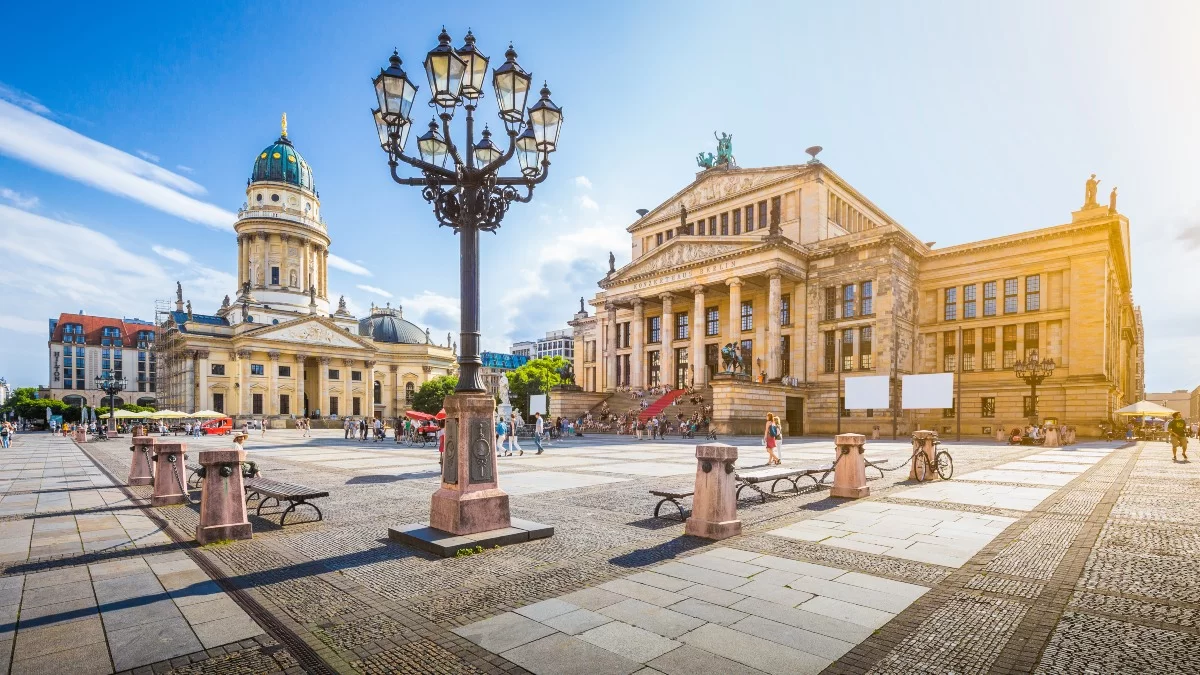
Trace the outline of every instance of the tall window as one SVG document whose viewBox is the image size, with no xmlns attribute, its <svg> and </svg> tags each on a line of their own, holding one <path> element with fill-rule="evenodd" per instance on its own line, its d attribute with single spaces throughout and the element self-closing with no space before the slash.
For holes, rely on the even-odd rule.
<svg viewBox="0 0 1200 675">
<path fill-rule="evenodd" d="M 648 386 L 653 387 L 660 385 L 660 352 L 656 350 L 648 353 Z"/>
<path fill-rule="evenodd" d="M 835 331 L 825 331 L 824 336 L 824 372 L 831 373 L 835 371 L 836 363 L 836 335 Z"/>
<path fill-rule="evenodd" d="M 339 399 L 335 396 L 331 396 L 329 399 L 329 409 L 328 414 L 335 416 L 339 414 Z"/>
<path fill-rule="evenodd" d="M 995 397 L 981 397 L 981 416 L 985 418 L 995 418 Z"/>
<path fill-rule="evenodd" d="M 415 395 L 415 385 L 412 381 L 405 384 L 405 396 L 406 406 L 411 406 Z"/>
<path fill-rule="evenodd" d="M 362 414 L 361 409 L 361 401 L 360 397 L 352 397 L 352 415 L 356 416 L 360 416 Z"/>
<path fill-rule="evenodd" d="M 706 310 L 706 321 L 705 334 L 708 336 L 715 336 L 719 334 L 720 326 L 720 317 L 718 307 L 708 307 Z"/>
<path fill-rule="evenodd" d="M 647 325 L 648 341 L 651 343 L 659 343 L 661 340 L 661 317 L 658 316 L 647 318 Z"/>
<path fill-rule="evenodd" d="M 1026 323 L 1024 329 L 1024 349 L 1026 353 L 1039 348 L 1039 323 Z"/>
<path fill-rule="evenodd" d="M 715 236 L 717 232 L 716 216 L 711 216 L 708 220 L 708 232 L 710 236 Z"/>
<path fill-rule="evenodd" d="M 676 324 L 675 331 L 675 339 L 684 340 L 689 338 L 689 320 L 688 313 L 684 312 L 680 312 L 675 315 L 675 320 Z"/>
<path fill-rule="evenodd" d="M 279 267 L 275 266 L 271 266 L 271 284 L 275 285 L 279 285 L 280 272 Z"/>
<path fill-rule="evenodd" d="M 785 377 L 791 374 L 790 366 L 790 353 L 791 349 L 790 340 L 790 336 L 786 335 L 781 335 L 781 372 Z"/>
<path fill-rule="evenodd" d="M 740 316 L 741 320 L 741 330 L 743 331 L 752 330 L 754 326 L 753 321 L 753 301 L 743 301 L 741 304 L 741 312 Z"/>
<path fill-rule="evenodd" d="M 957 317 L 957 288 L 948 288 L 944 290 L 944 321 L 954 321 Z"/>
<path fill-rule="evenodd" d="M 741 234 L 742 229 L 741 222 L 741 215 L 742 213 L 740 209 L 736 209 L 732 211 L 733 221 L 733 234 L 737 235 Z"/>
<path fill-rule="evenodd" d="M 1004 279 L 1004 314 L 1016 313 L 1018 311 L 1017 300 L 1017 278 Z"/>
<path fill-rule="evenodd" d="M 740 346 L 741 356 L 748 369 L 752 369 L 753 359 L 753 340 L 745 339 L 741 341 Z"/>
<path fill-rule="evenodd" d="M 874 314 L 873 307 L 873 281 L 866 281 L 861 284 L 860 302 L 861 306 L 861 314 L 865 316 L 869 316 Z"/>
<path fill-rule="evenodd" d="M 224 393 L 212 393 L 212 400 L 213 410 L 220 413 L 224 413 Z"/>
<path fill-rule="evenodd" d="M 995 327 L 987 327 L 982 329 L 982 368 L 985 370 L 994 370 L 996 367 L 996 331 Z"/>
<path fill-rule="evenodd" d="M 842 332 L 842 343 L 841 347 L 842 365 L 842 370 L 847 371 L 853 370 L 854 354 L 854 329 L 844 329 Z"/>
<path fill-rule="evenodd" d="M 729 235 L 729 216 L 728 212 L 720 213 L 720 235 Z"/>
<path fill-rule="evenodd" d="M 836 318 L 837 294 L 837 288 L 832 286 L 824 288 L 825 296 L 824 320 L 832 320 Z"/>
<path fill-rule="evenodd" d="M 382 398 L 382 387 L 381 382 L 375 381 L 373 384 L 373 403 L 378 405 L 383 403 Z"/>
<path fill-rule="evenodd" d="M 957 356 L 956 331 L 944 331 L 943 336 L 944 348 L 943 352 L 944 356 L 943 372 L 954 372 L 957 368 Z"/>
<path fill-rule="evenodd" d="M 873 327 L 862 327 L 860 330 L 859 346 L 860 356 L 860 369 L 865 370 L 869 370 L 873 368 Z"/>
<path fill-rule="evenodd" d="M 984 282 L 983 289 L 984 304 L 983 311 L 983 316 L 987 317 L 996 315 L 996 282 Z"/>
<path fill-rule="evenodd" d="M 781 296 L 780 311 L 780 324 L 784 326 L 791 325 L 790 302 L 790 294 L 784 294 Z"/>
<path fill-rule="evenodd" d="M 976 318 L 976 285 L 972 284 L 963 287 L 963 319 L 969 319 Z"/>
<path fill-rule="evenodd" d="M 745 216 L 745 228 L 746 232 L 750 232 L 754 230 L 755 226 L 754 217 L 754 206 L 752 205 L 744 208 Z"/>
<path fill-rule="evenodd" d="M 263 415 L 263 394 L 259 393 L 252 393 L 252 414 L 259 415 Z"/>
<path fill-rule="evenodd" d="M 760 229 L 769 227 L 767 204 L 766 200 L 758 202 L 758 217 L 757 222 Z"/>
<path fill-rule="evenodd" d="M 975 340 L 975 329 L 967 329 L 962 331 L 963 352 L 962 359 L 962 371 L 971 371 L 975 370 L 975 353 L 976 349 Z"/>
<path fill-rule="evenodd" d="M 842 315 L 844 319 L 856 316 L 856 287 L 853 283 L 843 287 L 842 292 Z"/>
<path fill-rule="evenodd" d="M 1036 311 L 1040 309 L 1040 275 L 1031 275 L 1025 277 L 1025 311 Z"/>
<path fill-rule="evenodd" d="M 290 396 L 287 394 L 279 394 L 279 413 L 282 415 L 291 415 L 290 406 Z"/>
<path fill-rule="evenodd" d="M 1003 357 L 1002 368 L 1007 369 L 1012 368 L 1016 361 L 1016 350 L 1017 342 L 1015 325 L 1002 326 L 1003 336 L 1002 335 L 1003 344 Z"/>
<path fill-rule="evenodd" d="M 662 232 L 660 232 L 656 234 L 656 246 L 660 246 L 663 244 L 663 240 L 664 236 Z"/>
</svg>

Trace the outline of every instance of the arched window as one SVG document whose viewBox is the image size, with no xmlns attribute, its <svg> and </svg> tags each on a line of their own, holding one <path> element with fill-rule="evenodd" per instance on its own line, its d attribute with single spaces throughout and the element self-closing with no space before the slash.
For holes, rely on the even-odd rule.
<svg viewBox="0 0 1200 675">
<path fill-rule="evenodd" d="M 382 404 L 382 387 L 380 381 L 374 381 L 374 403 L 377 405 Z"/>
<path fill-rule="evenodd" d="M 409 382 L 405 384 L 405 398 L 407 406 L 412 406 L 413 400 L 415 393 L 415 386 L 413 382 Z"/>
</svg>

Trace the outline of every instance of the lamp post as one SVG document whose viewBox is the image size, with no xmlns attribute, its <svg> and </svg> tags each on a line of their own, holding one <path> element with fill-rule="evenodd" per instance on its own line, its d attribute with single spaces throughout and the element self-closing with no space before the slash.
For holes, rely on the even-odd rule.
<svg viewBox="0 0 1200 675">
<path fill-rule="evenodd" d="M 110 373 L 105 372 L 103 376 L 99 375 L 95 377 L 95 383 L 97 387 L 102 390 L 108 395 L 110 404 L 110 417 L 109 419 L 110 427 L 114 432 L 116 431 L 115 418 L 115 395 L 127 388 L 127 381 L 123 378 L 113 378 Z"/>
<path fill-rule="evenodd" d="M 424 67 L 430 90 L 428 103 L 434 114 L 426 132 L 416 139 L 419 158 L 405 154 L 405 143 L 413 126 L 412 107 L 419 87 L 408 78 L 397 51 L 373 81 L 378 107 L 372 111 L 381 148 L 386 154 L 394 182 L 421 188 L 421 196 L 431 205 L 439 225 L 449 227 L 459 236 L 461 293 L 459 379 L 453 395 L 446 398 L 447 424 L 442 486 L 432 498 L 430 527 L 460 535 L 509 527 L 508 498 L 496 484 L 493 418 L 495 407 L 481 377 L 480 328 L 479 232 L 496 232 L 512 202 L 529 203 L 534 187 L 548 177 L 551 155 L 556 149 L 563 116 L 544 84 L 535 103 L 526 107 L 533 77 L 517 63 L 517 53 L 510 44 L 503 63 L 491 71 L 499 121 L 508 138 L 506 151 L 496 145 L 487 126 L 476 139 L 475 112 L 485 92 L 489 59 L 476 46 L 475 36 L 468 30 L 460 49 L 452 48 L 450 36 L 443 27 L 436 46 L 425 55 Z M 465 143 L 454 143 L 450 123 L 459 107 L 465 111 Z M 521 175 L 503 178 L 497 174 L 516 155 Z M 401 177 L 396 170 L 401 162 L 421 171 L 420 177 Z"/>
<path fill-rule="evenodd" d="M 1053 374 L 1055 363 L 1052 358 L 1042 362 L 1035 348 L 1028 353 L 1027 360 L 1015 362 L 1013 369 L 1016 376 L 1031 387 L 1030 422 L 1034 425 L 1038 425 L 1038 411 L 1037 386 Z"/>
</svg>

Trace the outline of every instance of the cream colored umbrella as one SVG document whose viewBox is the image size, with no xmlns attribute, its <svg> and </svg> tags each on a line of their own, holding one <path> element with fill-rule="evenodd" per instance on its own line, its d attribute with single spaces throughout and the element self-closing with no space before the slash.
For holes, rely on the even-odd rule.
<svg viewBox="0 0 1200 675">
<path fill-rule="evenodd" d="M 1113 412 L 1116 415 L 1122 416 L 1145 417 L 1172 417 L 1178 411 L 1144 400 L 1142 400 Z"/>
<path fill-rule="evenodd" d="M 187 417 L 186 413 L 170 410 L 169 409 L 155 412 L 144 416 L 150 419 L 173 419 Z"/>
<path fill-rule="evenodd" d="M 113 413 L 106 413 L 98 417 L 101 419 L 109 419 L 115 416 L 116 419 L 140 419 L 145 416 L 143 413 L 138 413 L 122 409 L 118 409 Z"/>
<path fill-rule="evenodd" d="M 207 419 L 222 418 L 228 416 L 222 413 L 211 410 L 203 410 L 194 413 L 189 417 L 200 419 Z"/>
</svg>

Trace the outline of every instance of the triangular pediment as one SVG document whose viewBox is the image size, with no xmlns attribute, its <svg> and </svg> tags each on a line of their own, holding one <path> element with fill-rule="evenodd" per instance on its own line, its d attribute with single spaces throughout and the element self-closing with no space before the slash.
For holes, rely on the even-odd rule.
<svg viewBox="0 0 1200 675">
<path fill-rule="evenodd" d="M 755 249 L 762 245 L 762 237 L 745 237 L 746 241 L 728 241 L 722 242 L 700 241 L 691 241 L 685 238 L 677 238 L 648 255 L 627 265 L 602 282 L 602 286 L 613 286 L 646 275 L 666 273 L 671 270 L 689 266 Z"/>
<path fill-rule="evenodd" d="M 315 316 L 310 316 L 297 319 L 283 324 L 268 326 L 248 332 L 239 337 L 243 339 L 249 338 L 289 343 L 333 347 L 374 348 L 369 342 L 350 333 L 324 318 Z"/>
<path fill-rule="evenodd" d="M 691 212 L 721 201 L 734 198 L 767 185 L 795 177 L 811 169 L 807 164 L 755 169 L 727 168 L 714 168 L 701 172 L 693 182 L 641 218 L 627 229 L 632 232 L 647 226 L 657 224 L 668 218 L 679 218 L 681 205 Z"/>
</svg>

